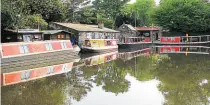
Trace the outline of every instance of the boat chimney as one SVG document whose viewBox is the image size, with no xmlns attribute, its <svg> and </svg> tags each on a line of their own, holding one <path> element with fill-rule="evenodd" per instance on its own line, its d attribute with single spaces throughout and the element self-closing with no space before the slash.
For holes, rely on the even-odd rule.
<svg viewBox="0 0 210 105">
<path fill-rule="evenodd" d="M 98 23 L 98 28 L 103 29 L 104 27 L 103 21 L 101 20 L 99 20 Z"/>
</svg>

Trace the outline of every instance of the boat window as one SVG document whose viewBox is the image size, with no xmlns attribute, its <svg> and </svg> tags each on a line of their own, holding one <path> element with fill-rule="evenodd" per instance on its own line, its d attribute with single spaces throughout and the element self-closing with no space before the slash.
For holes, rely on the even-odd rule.
<svg viewBox="0 0 210 105">
<path fill-rule="evenodd" d="M 87 33 L 87 37 L 85 38 L 89 39 L 93 39 L 92 38 L 91 34 L 92 35 L 91 33 Z"/>
<path fill-rule="evenodd" d="M 111 45 L 111 41 L 107 41 L 107 45 Z"/>
<path fill-rule="evenodd" d="M 23 72 L 21 75 L 21 80 L 29 79 L 30 77 L 30 71 L 25 71 L 27 72 Z"/>
<path fill-rule="evenodd" d="M 85 40 L 85 46 L 90 46 L 91 45 L 89 40 Z"/>
<path fill-rule="evenodd" d="M 27 45 L 21 45 L 20 47 L 19 45 L 20 53 L 29 53 L 29 49 Z"/>
<path fill-rule="evenodd" d="M 24 49 L 22 45 L 20 47 L 19 45 L 20 53 L 24 53 Z"/>
<path fill-rule="evenodd" d="M 67 47 L 66 43 L 65 42 L 61 42 L 62 49 L 66 49 Z"/>
<path fill-rule="evenodd" d="M 24 53 L 29 53 L 29 49 L 27 45 L 23 45 L 24 51 Z"/>
<path fill-rule="evenodd" d="M 93 33 L 92 38 L 93 39 L 95 39 L 95 35 Z"/>
<path fill-rule="evenodd" d="M 99 33 L 95 35 L 95 39 L 100 39 L 100 37 L 101 33 Z"/>
<path fill-rule="evenodd" d="M 104 32 L 101 36 L 101 39 L 105 39 L 105 34 Z"/>
<path fill-rule="evenodd" d="M 67 71 L 67 69 L 68 65 L 66 64 L 65 63 L 62 67 L 62 71 Z"/>
<path fill-rule="evenodd" d="M 48 72 L 46 73 L 50 74 L 54 72 L 54 68 L 55 67 L 52 66 L 48 67 Z"/>
<path fill-rule="evenodd" d="M 48 51 L 51 50 L 53 50 L 52 44 L 50 43 L 46 43 L 45 46 Z"/>
</svg>

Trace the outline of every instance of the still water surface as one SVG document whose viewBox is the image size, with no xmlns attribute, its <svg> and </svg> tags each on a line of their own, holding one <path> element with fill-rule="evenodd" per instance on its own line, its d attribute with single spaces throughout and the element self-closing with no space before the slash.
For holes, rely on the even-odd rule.
<svg viewBox="0 0 210 105">
<path fill-rule="evenodd" d="M 15 82 L 4 82 L 4 86 L 2 86 L 2 105 L 210 105 L 210 51 L 210 47 L 205 47 L 199 48 L 195 47 L 191 48 L 181 47 L 160 47 L 146 48 L 138 50 L 133 50 L 125 52 L 115 52 L 104 54 L 88 55 L 82 56 L 79 62 L 71 62 L 73 65 L 71 69 L 52 76 L 48 75 L 38 78 L 34 80 L 30 80 L 32 73 L 27 79 L 26 77 L 19 80 L 14 80 Z M 55 69 L 59 64 L 56 66 L 52 66 Z M 14 71 L 13 74 L 18 72 Z M 30 70 L 37 70 L 35 69 L 30 69 Z M 21 71 L 27 71 L 26 69 Z"/>
</svg>

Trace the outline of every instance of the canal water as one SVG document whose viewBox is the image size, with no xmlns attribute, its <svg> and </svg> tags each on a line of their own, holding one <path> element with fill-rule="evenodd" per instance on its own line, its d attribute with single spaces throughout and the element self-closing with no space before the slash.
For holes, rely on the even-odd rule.
<svg viewBox="0 0 210 105">
<path fill-rule="evenodd" d="M 146 46 L 138 49 L 122 50 L 104 54 L 81 55 L 81 59 L 76 62 L 68 62 L 61 64 L 51 65 L 39 67 L 40 68 L 47 68 L 50 73 L 44 74 L 36 68 L 30 68 L 16 71 L 13 68 L 13 71 L 7 72 L 7 70 L 3 70 L 2 75 L 3 85 L 1 88 L 1 99 L 2 105 L 210 105 L 210 47 L 206 46 L 201 47 L 185 46 L 156 46 L 150 47 Z M 54 73 L 57 69 L 59 65 L 62 65 L 61 72 Z M 33 78 L 33 77 L 36 73 L 37 78 Z M 72 66 L 63 66 L 68 64 Z M 40 76 L 37 74 L 43 74 Z M 19 75 L 18 73 L 23 73 Z"/>
</svg>

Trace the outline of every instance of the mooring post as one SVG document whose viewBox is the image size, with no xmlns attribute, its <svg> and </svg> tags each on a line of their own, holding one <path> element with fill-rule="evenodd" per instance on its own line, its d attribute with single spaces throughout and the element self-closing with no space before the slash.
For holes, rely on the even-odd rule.
<svg viewBox="0 0 210 105">
<path fill-rule="evenodd" d="M 183 37 L 181 37 L 181 42 L 183 42 Z"/>
</svg>

